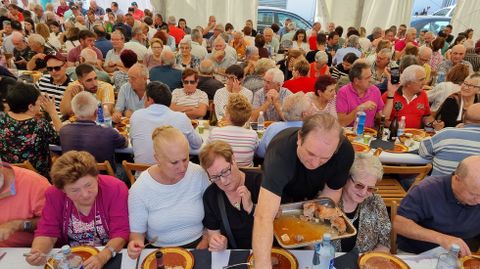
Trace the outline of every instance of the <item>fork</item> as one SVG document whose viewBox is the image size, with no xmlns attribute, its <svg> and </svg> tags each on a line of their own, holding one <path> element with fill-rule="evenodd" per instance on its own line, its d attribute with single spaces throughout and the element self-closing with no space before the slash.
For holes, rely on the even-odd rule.
<svg viewBox="0 0 480 269">
<path fill-rule="evenodd" d="M 222 269 L 225 269 L 232 268 L 244 265 L 249 266 L 253 265 L 253 264 L 249 262 L 244 262 L 246 263 L 240 263 L 227 266 L 222 267 Z"/>
<path fill-rule="evenodd" d="M 158 240 L 158 236 L 153 237 L 151 240 L 150 239 L 148 243 L 143 246 L 143 249 L 147 247 L 148 246 L 152 245 L 152 243 L 156 242 Z M 141 255 L 141 251 L 137 259 L 135 269 L 138 269 L 139 264 Z"/>
</svg>

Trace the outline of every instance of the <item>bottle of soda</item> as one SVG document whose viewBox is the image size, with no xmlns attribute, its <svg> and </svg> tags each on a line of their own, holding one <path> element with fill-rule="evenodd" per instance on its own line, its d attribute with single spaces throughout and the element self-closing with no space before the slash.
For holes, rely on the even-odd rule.
<svg viewBox="0 0 480 269">
<path fill-rule="evenodd" d="M 332 269 L 334 268 L 334 264 L 335 250 L 332 244 L 331 243 L 331 236 L 329 233 L 325 233 L 323 236 L 322 244 L 319 253 L 320 264 L 319 269 Z"/>
<path fill-rule="evenodd" d="M 98 103 L 97 116 L 97 124 L 99 125 L 103 125 L 104 123 L 104 118 L 103 107 L 101 103 Z"/>
<path fill-rule="evenodd" d="M 398 126 L 397 111 L 395 111 L 394 116 L 390 125 L 389 130 L 390 130 L 389 139 L 391 141 L 395 141 L 397 137 Z"/>
<path fill-rule="evenodd" d="M 376 139 L 381 140 L 383 139 L 383 136 L 385 124 L 385 119 L 386 121 L 385 115 L 381 115 L 381 118 L 379 126 L 377 130 L 377 132 Z"/>
<path fill-rule="evenodd" d="M 362 136 L 364 132 L 364 130 L 366 119 L 366 114 L 363 109 L 362 107 L 357 113 L 358 121 L 357 128 L 356 132 L 357 136 Z"/>
<path fill-rule="evenodd" d="M 456 244 L 452 244 L 450 251 L 447 253 L 441 254 L 438 259 L 438 262 L 436 266 L 436 269 L 456 269 L 460 268 L 460 265 L 458 260 L 458 256 L 460 249 L 460 247 Z"/>
</svg>

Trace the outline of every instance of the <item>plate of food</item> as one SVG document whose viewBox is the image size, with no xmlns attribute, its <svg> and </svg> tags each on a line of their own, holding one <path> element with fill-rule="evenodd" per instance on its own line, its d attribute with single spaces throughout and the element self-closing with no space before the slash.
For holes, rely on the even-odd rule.
<svg viewBox="0 0 480 269">
<path fill-rule="evenodd" d="M 469 256 L 465 256 L 460 259 L 461 267 L 462 265 L 461 269 L 475 269 L 480 268 L 480 256 L 476 255 L 473 255 Z"/>
<path fill-rule="evenodd" d="M 426 136 L 426 132 L 424 130 L 411 128 L 405 128 L 404 131 L 405 134 L 411 134 L 413 139 L 416 141 L 420 141 L 424 139 Z"/>
<path fill-rule="evenodd" d="M 83 261 L 85 261 L 92 256 L 98 254 L 99 252 L 100 251 L 96 248 L 91 246 L 74 246 L 76 247 L 71 247 L 71 251 L 82 258 Z M 48 264 L 50 265 L 54 265 L 54 261 L 53 259 L 49 259 Z M 45 265 L 44 269 L 48 269 L 51 268 L 47 265 Z"/>
<path fill-rule="evenodd" d="M 395 147 L 391 150 L 384 150 L 391 153 L 405 153 L 409 151 L 409 148 L 406 146 L 402 144 L 397 143 L 393 146 Z"/>
<path fill-rule="evenodd" d="M 375 137 L 377 134 L 377 130 L 373 129 L 374 128 L 364 127 L 364 134 L 367 134 L 371 136 L 371 137 Z"/>
<path fill-rule="evenodd" d="M 272 248 L 271 258 L 272 264 L 272 269 L 298 269 L 298 262 L 296 258 L 288 251 L 284 249 L 278 248 Z M 254 261 L 253 254 L 252 252 L 248 258 L 249 268 L 250 269 L 254 269 Z"/>
<path fill-rule="evenodd" d="M 370 147 L 367 145 L 361 143 L 355 142 L 351 142 L 352 145 L 355 152 L 358 153 L 365 153 L 370 151 Z"/>
<path fill-rule="evenodd" d="M 358 258 L 358 265 L 360 269 L 408 269 L 410 268 L 404 261 L 397 257 L 393 255 L 387 253 L 381 252 L 367 252 L 363 254 Z"/>
<path fill-rule="evenodd" d="M 191 252 L 183 248 L 177 247 L 167 247 L 165 248 L 161 248 L 149 254 L 144 260 L 141 267 L 143 269 L 156 269 L 156 262 L 155 253 L 160 250 L 163 254 L 163 258 L 165 269 L 192 269 L 194 265 L 194 258 Z"/>
<path fill-rule="evenodd" d="M 332 240 L 350 237 L 355 235 L 357 231 L 350 221 L 331 199 L 327 198 L 319 198 L 319 199 L 282 205 L 274 221 L 274 235 L 281 247 L 286 248 L 297 248 L 312 245 L 321 242 L 323 238 L 323 234 L 328 233 L 332 234 Z"/>
</svg>

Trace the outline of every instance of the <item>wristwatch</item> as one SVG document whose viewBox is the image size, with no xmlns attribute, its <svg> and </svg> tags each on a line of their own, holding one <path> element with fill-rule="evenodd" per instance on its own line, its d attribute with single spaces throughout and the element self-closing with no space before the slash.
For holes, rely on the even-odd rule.
<svg viewBox="0 0 480 269">
<path fill-rule="evenodd" d="M 27 220 L 23 222 L 23 230 L 27 232 L 30 232 L 32 229 L 32 222 L 29 220 Z"/>
<path fill-rule="evenodd" d="M 106 246 L 106 247 L 111 253 L 112 258 L 114 258 L 117 254 L 117 252 L 115 250 L 112 246 Z"/>
</svg>

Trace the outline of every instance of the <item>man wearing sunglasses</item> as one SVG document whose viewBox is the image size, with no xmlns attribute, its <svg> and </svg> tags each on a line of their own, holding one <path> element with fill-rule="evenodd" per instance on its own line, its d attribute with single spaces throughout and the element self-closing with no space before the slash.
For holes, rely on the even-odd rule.
<svg viewBox="0 0 480 269">
<path fill-rule="evenodd" d="M 330 198 L 337 203 L 341 196 L 342 190 L 349 177 L 349 171 L 354 159 L 354 152 L 352 146 L 342 135 L 342 129 L 336 118 L 328 113 L 318 113 L 305 119 L 302 128 L 288 128 L 277 134 L 268 146 L 263 166 L 264 176 L 255 213 L 253 236 L 253 251 L 255 259 L 255 266 L 259 268 L 271 268 L 271 251 L 273 236 L 273 221 L 281 203 L 296 202 L 315 198 L 319 195 Z"/>
<path fill-rule="evenodd" d="M 398 234 L 398 245 L 401 250 L 413 253 L 420 253 L 439 246 L 449 250 L 454 243 L 460 246 L 460 256 L 466 256 L 479 249 L 480 243 L 480 176 L 478 172 L 480 165 L 480 155 L 468 157 L 461 161 L 453 174 L 441 176 L 432 176 L 423 180 L 408 192 L 407 196 L 403 199 L 393 223 L 394 227 Z"/>
<path fill-rule="evenodd" d="M 58 113 L 60 110 L 60 103 L 63 97 L 65 91 L 68 85 L 72 80 L 67 76 L 66 71 L 66 59 L 60 52 L 55 54 L 47 55 L 45 58 L 46 64 L 46 68 L 49 74 L 45 74 L 37 81 L 36 85 L 41 92 L 49 95 L 54 96 L 56 108 Z"/>
</svg>

